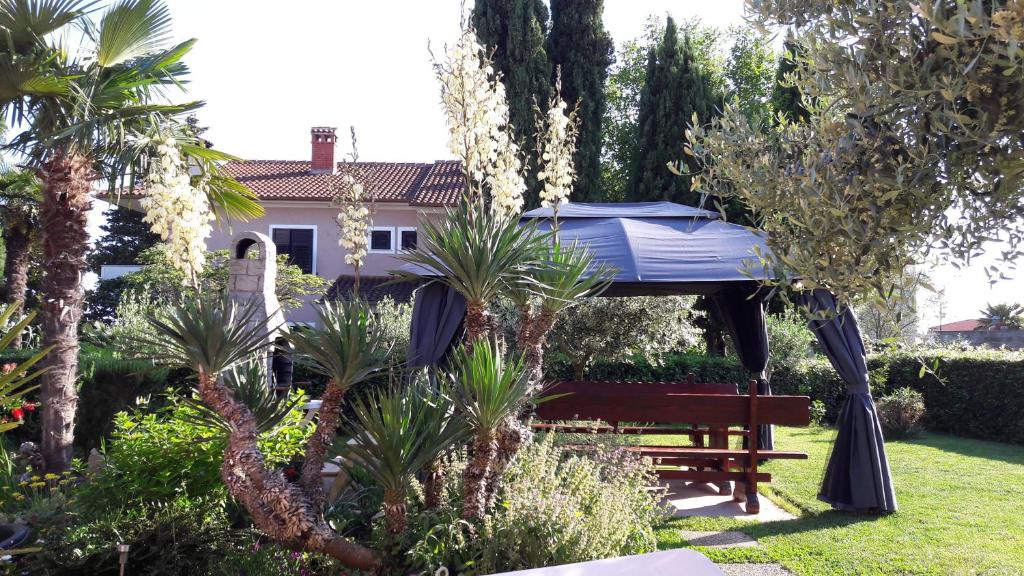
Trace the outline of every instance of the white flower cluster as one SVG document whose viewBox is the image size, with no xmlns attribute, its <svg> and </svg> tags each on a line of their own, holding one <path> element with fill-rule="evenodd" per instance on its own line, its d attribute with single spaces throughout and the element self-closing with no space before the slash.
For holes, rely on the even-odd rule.
<svg viewBox="0 0 1024 576">
<path fill-rule="evenodd" d="M 337 221 L 341 231 L 339 245 L 346 249 L 345 262 L 356 267 L 361 266 L 367 253 L 368 245 L 368 235 L 370 223 L 370 211 L 364 199 L 364 186 L 351 175 L 345 177 L 346 186 L 339 196 L 340 204 L 340 211 L 337 217 Z"/>
<path fill-rule="evenodd" d="M 174 138 L 161 136 L 150 141 L 156 148 L 156 156 L 151 163 L 145 180 L 144 191 L 140 204 L 145 213 L 143 220 L 166 243 L 171 263 L 185 274 L 190 281 L 195 283 L 205 264 L 206 239 L 211 235 L 213 215 L 203 183 L 197 187 L 192 185 L 188 167 Z"/>
<path fill-rule="evenodd" d="M 503 214 L 515 214 L 522 210 L 526 185 L 523 178 L 520 151 L 513 138 L 504 86 L 496 74 L 472 29 L 467 29 L 453 48 L 447 52 L 447 62 L 434 64 L 442 89 L 442 102 L 447 118 L 450 133 L 449 150 L 462 160 L 464 173 L 470 184 L 471 200 L 482 197 L 483 183 L 490 189 L 492 209 Z"/>
<path fill-rule="evenodd" d="M 542 158 L 544 169 L 538 174 L 538 178 L 543 184 L 543 189 L 539 192 L 542 206 L 557 208 L 568 200 L 576 177 L 573 159 L 576 144 L 577 128 L 575 112 L 566 113 L 567 105 L 560 97 L 556 97 L 551 104 L 547 116 L 547 124 L 542 145 Z"/>
</svg>

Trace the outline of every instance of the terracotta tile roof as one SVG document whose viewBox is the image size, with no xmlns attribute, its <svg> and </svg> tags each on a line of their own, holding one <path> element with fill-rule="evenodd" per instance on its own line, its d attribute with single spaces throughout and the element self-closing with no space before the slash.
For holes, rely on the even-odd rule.
<svg viewBox="0 0 1024 576">
<path fill-rule="evenodd" d="M 339 163 L 337 174 L 311 174 L 309 161 L 283 161 L 249 160 L 232 162 L 225 165 L 225 172 L 249 188 L 262 200 L 330 200 L 332 196 L 332 183 L 346 174 L 357 170 L 367 190 L 373 193 L 377 202 L 406 202 L 414 205 L 429 206 L 455 205 L 461 193 L 462 182 L 458 161 L 439 161 L 432 163 L 361 162 L 357 163 Z"/>
<path fill-rule="evenodd" d="M 360 297 L 369 302 L 376 303 L 389 296 L 397 303 L 407 303 L 411 301 L 413 292 L 420 284 L 413 281 L 404 281 L 387 284 L 395 278 L 388 276 L 360 276 Z M 336 300 L 340 298 L 349 299 L 354 286 L 354 277 L 349 275 L 343 275 L 338 277 L 328 290 L 324 298 L 328 300 Z"/>
<path fill-rule="evenodd" d="M 972 331 L 981 328 L 981 321 L 976 319 L 970 319 L 947 323 L 929 328 L 930 331 L 939 332 L 949 332 Z"/>
</svg>

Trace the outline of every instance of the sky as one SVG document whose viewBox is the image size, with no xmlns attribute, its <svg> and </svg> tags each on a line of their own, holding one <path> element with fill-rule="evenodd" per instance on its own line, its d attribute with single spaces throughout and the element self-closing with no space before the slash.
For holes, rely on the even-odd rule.
<svg viewBox="0 0 1024 576">
<path fill-rule="evenodd" d="M 348 126 L 356 127 L 360 160 L 399 161 L 429 161 L 452 157 L 446 147 L 447 134 L 429 49 L 439 53 L 458 36 L 462 2 L 456 0 L 183 0 L 169 0 L 176 40 L 199 39 L 186 61 L 192 70 L 188 98 L 207 101 L 198 118 L 210 130 L 204 135 L 220 149 L 247 159 L 308 159 L 310 126 L 335 126 L 339 128 L 339 154 L 348 153 Z M 605 0 L 604 24 L 617 43 L 640 35 L 648 15 L 670 13 L 679 20 L 698 18 L 704 23 L 722 28 L 743 22 L 743 0 Z M 986 302 L 1024 300 L 1024 277 L 990 286 L 979 264 L 962 271 L 944 267 L 931 271 L 934 283 L 947 289 L 946 321 L 975 317 Z M 934 315 L 923 309 L 923 326 L 934 324 Z"/>
</svg>

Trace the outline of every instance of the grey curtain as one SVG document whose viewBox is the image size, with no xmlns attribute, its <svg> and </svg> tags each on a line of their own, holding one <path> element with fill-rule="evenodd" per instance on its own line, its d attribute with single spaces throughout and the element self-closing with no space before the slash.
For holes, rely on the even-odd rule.
<svg viewBox="0 0 1024 576">
<path fill-rule="evenodd" d="M 463 320 L 466 310 L 465 299 L 455 291 L 438 282 L 430 282 L 417 291 L 412 315 L 407 363 L 410 368 L 419 368 L 438 365 L 446 355 L 452 344 L 461 333 Z"/>
<path fill-rule="evenodd" d="M 847 397 L 839 415 L 837 435 L 818 498 L 841 510 L 892 512 L 898 510 L 881 429 L 870 390 L 865 351 L 856 321 L 849 307 L 839 306 L 833 294 L 823 289 L 802 292 L 798 296 L 798 302 L 809 314 L 809 326 L 834 368 L 847 385 Z"/>
<path fill-rule="evenodd" d="M 763 294 L 755 289 L 746 287 L 727 289 L 711 297 L 715 309 L 728 328 L 738 356 L 743 366 L 758 383 L 758 394 L 771 395 L 770 385 L 764 376 L 769 357 L 769 344 L 765 318 Z M 774 450 L 773 428 L 769 425 L 762 425 L 759 429 L 758 449 Z"/>
</svg>

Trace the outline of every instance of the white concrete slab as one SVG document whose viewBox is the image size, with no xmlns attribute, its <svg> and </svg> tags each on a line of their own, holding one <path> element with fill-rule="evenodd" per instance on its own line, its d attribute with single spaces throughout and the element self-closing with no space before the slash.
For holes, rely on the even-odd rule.
<svg viewBox="0 0 1024 576">
<path fill-rule="evenodd" d="M 698 531 L 682 530 L 680 535 L 692 546 L 699 546 L 713 548 L 759 547 L 759 545 L 757 541 L 748 535 L 741 532 L 731 531 Z"/>
<path fill-rule="evenodd" d="M 588 562 L 502 573 L 494 576 L 631 576 L 648 575 L 671 576 L 723 576 L 723 572 L 704 555 L 689 549 L 678 549 L 647 554 L 612 558 Z"/>
<path fill-rule="evenodd" d="M 759 495 L 760 509 L 759 514 L 747 514 L 743 507 L 743 503 L 733 501 L 731 495 L 721 495 L 712 487 L 705 484 L 688 485 L 685 481 L 668 481 L 665 498 L 675 517 L 726 517 L 742 520 L 768 522 L 795 519 L 795 516 L 782 509 L 763 494 Z"/>
</svg>

